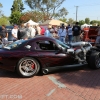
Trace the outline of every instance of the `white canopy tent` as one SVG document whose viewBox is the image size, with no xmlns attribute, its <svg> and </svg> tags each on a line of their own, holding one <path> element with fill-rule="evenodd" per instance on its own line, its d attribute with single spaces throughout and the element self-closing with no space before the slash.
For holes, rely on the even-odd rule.
<svg viewBox="0 0 100 100">
<path fill-rule="evenodd" d="M 50 25 L 61 26 L 59 25 L 63 24 L 67 25 L 67 23 L 65 23 L 59 20 L 51 19 L 53 20 L 48 20 L 43 23 L 39 24 L 42 26 L 46 26 Z"/>
<path fill-rule="evenodd" d="M 85 28 L 83 27 L 89 27 L 93 25 L 83 24 L 82 26 L 81 24 L 81 29 Z"/>
<path fill-rule="evenodd" d="M 39 24 L 31 20 L 27 21 L 29 22 L 24 23 L 25 27 L 27 23 L 30 23 L 30 25 L 34 25 L 32 26 L 37 25 Z"/>
</svg>

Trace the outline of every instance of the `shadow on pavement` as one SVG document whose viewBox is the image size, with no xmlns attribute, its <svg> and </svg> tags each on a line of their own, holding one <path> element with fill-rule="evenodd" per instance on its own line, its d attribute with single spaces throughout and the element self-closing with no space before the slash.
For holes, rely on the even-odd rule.
<svg viewBox="0 0 100 100">
<path fill-rule="evenodd" d="M 20 77 L 16 72 L 8 71 L 1 69 L 0 70 L 0 79 L 1 77 L 5 78 L 3 77 L 15 78 L 20 78 Z"/>
<path fill-rule="evenodd" d="M 82 67 L 80 67 L 68 68 L 60 69 L 47 74 L 48 77 L 48 75 L 53 76 L 59 81 L 65 84 L 76 85 L 78 85 L 84 87 L 96 88 L 100 88 L 100 69 L 96 70 L 94 70 L 90 68 L 89 68 L 86 66 Z M 22 78 L 15 72 L 6 71 L 1 69 L 0 70 L 0 78 L 8 78 L 6 77 L 11 78 Z M 41 73 L 37 75 L 38 77 L 36 78 L 41 77 L 42 79 L 42 75 L 45 76 L 42 74 Z"/>
<path fill-rule="evenodd" d="M 88 66 L 84 66 L 84 67 L 71 68 L 61 69 L 57 71 L 55 71 L 51 73 L 49 73 L 49 75 L 53 75 L 56 79 L 57 77 L 57 80 L 65 84 L 66 84 L 66 83 L 71 85 L 75 85 L 75 84 L 83 87 L 98 88 L 100 88 L 100 69 L 95 70 L 87 67 Z"/>
</svg>

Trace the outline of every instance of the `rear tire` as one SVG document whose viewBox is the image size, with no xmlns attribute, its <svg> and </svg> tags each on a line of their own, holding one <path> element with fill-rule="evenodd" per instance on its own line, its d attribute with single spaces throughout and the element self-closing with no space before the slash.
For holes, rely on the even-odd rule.
<svg viewBox="0 0 100 100">
<path fill-rule="evenodd" d="M 89 62 L 87 63 L 89 63 L 89 67 L 95 69 L 99 69 L 100 67 L 100 53 L 98 52 L 93 52 L 89 58 Z"/>
<path fill-rule="evenodd" d="M 35 75 L 39 72 L 40 68 L 40 66 L 37 60 L 33 58 L 29 57 L 24 57 L 26 58 L 22 58 L 18 63 L 16 69 L 18 74 L 22 77 L 27 77 L 25 78 L 31 77 Z"/>
</svg>

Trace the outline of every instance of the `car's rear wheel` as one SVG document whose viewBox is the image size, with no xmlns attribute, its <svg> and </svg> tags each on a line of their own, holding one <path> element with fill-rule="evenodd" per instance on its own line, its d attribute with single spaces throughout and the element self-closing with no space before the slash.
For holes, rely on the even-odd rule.
<svg viewBox="0 0 100 100">
<path fill-rule="evenodd" d="M 96 52 L 92 53 L 89 59 L 89 61 L 88 64 L 89 62 L 89 67 L 93 68 L 98 69 L 100 68 L 100 53 L 99 52 Z"/>
<path fill-rule="evenodd" d="M 35 75 L 39 72 L 40 68 L 40 66 L 37 60 L 33 58 L 29 57 L 24 57 L 26 58 L 23 58 L 18 62 L 17 67 L 16 69 L 19 75 L 23 77 L 31 77 Z"/>
</svg>

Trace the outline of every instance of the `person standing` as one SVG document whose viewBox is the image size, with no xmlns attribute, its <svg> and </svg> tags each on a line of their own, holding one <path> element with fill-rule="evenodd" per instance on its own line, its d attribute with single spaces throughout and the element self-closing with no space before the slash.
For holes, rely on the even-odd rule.
<svg viewBox="0 0 100 100">
<path fill-rule="evenodd" d="M 62 24 L 62 25 L 58 31 L 59 40 L 64 43 L 67 43 L 65 41 L 67 33 L 66 29 L 65 28 L 64 24 Z"/>
<path fill-rule="evenodd" d="M 100 46 L 100 26 L 98 24 L 98 28 L 94 31 L 98 31 L 95 43 L 96 46 Z"/>
<path fill-rule="evenodd" d="M 8 42 L 8 31 L 6 29 L 5 25 L 2 25 L 2 29 L 0 33 L 0 36 L 3 44 L 6 45 Z"/>
<path fill-rule="evenodd" d="M 19 41 L 21 39 L 27 40 L 28 38 L 28 37 L 25 30 L 27 28 L 25 28 L 23 23 L 22 23 L 19 28 L 18 31 L 18 37 Z"/>
<path fill-rule="evenodd" d="M 76 42 L 80 41 L 81 30 L 80 26 L 77 25 L 80 23 L 76 22 L 75 27 L 74 25 L 72 29 L 73 33 L 73 38 L 74 42 Z"/>
<path fill-rule="evenodd" d="M 39 25 L 36 25 L 37 34 L 35 35 L 41 35 L 41 29 Z"/>
<path fill-rule="evenodd" d="M 72 43 L 73 36 L 72 27 L 69 25 L 67 32 L 68 40 L 69 44 Z"/>
<path fill-rule="evenodd" d="M 31 23 L 27 23 L 25 31 L 26 31 L 26 35 L 28 36 L 28 39 L 30 39 L 34 37 L 36 32 L 34 28 L 29 24 Z"/>
<path fill-rule="evenodd" d="M 17 37 L 18 35 L 18 27 L 19 26 L 15 25 L 14 26 L 11 33 L 12 33 L 13 39 L 13 41 L 15 41 L 19 38 Z"/>
<path fill-rule="evenodd" d="M 52 26 L 49 25 L 44 34 L 44 36 L 51 37 L 53 37 L 51 32 L 50 31 L 52 27 Z"/>
<path fill-rule="evenodd" d="M 44 35 L 45 31 L 45 28 L 43 27 L 41 27 L 41 35 Z"/>
</svg>

